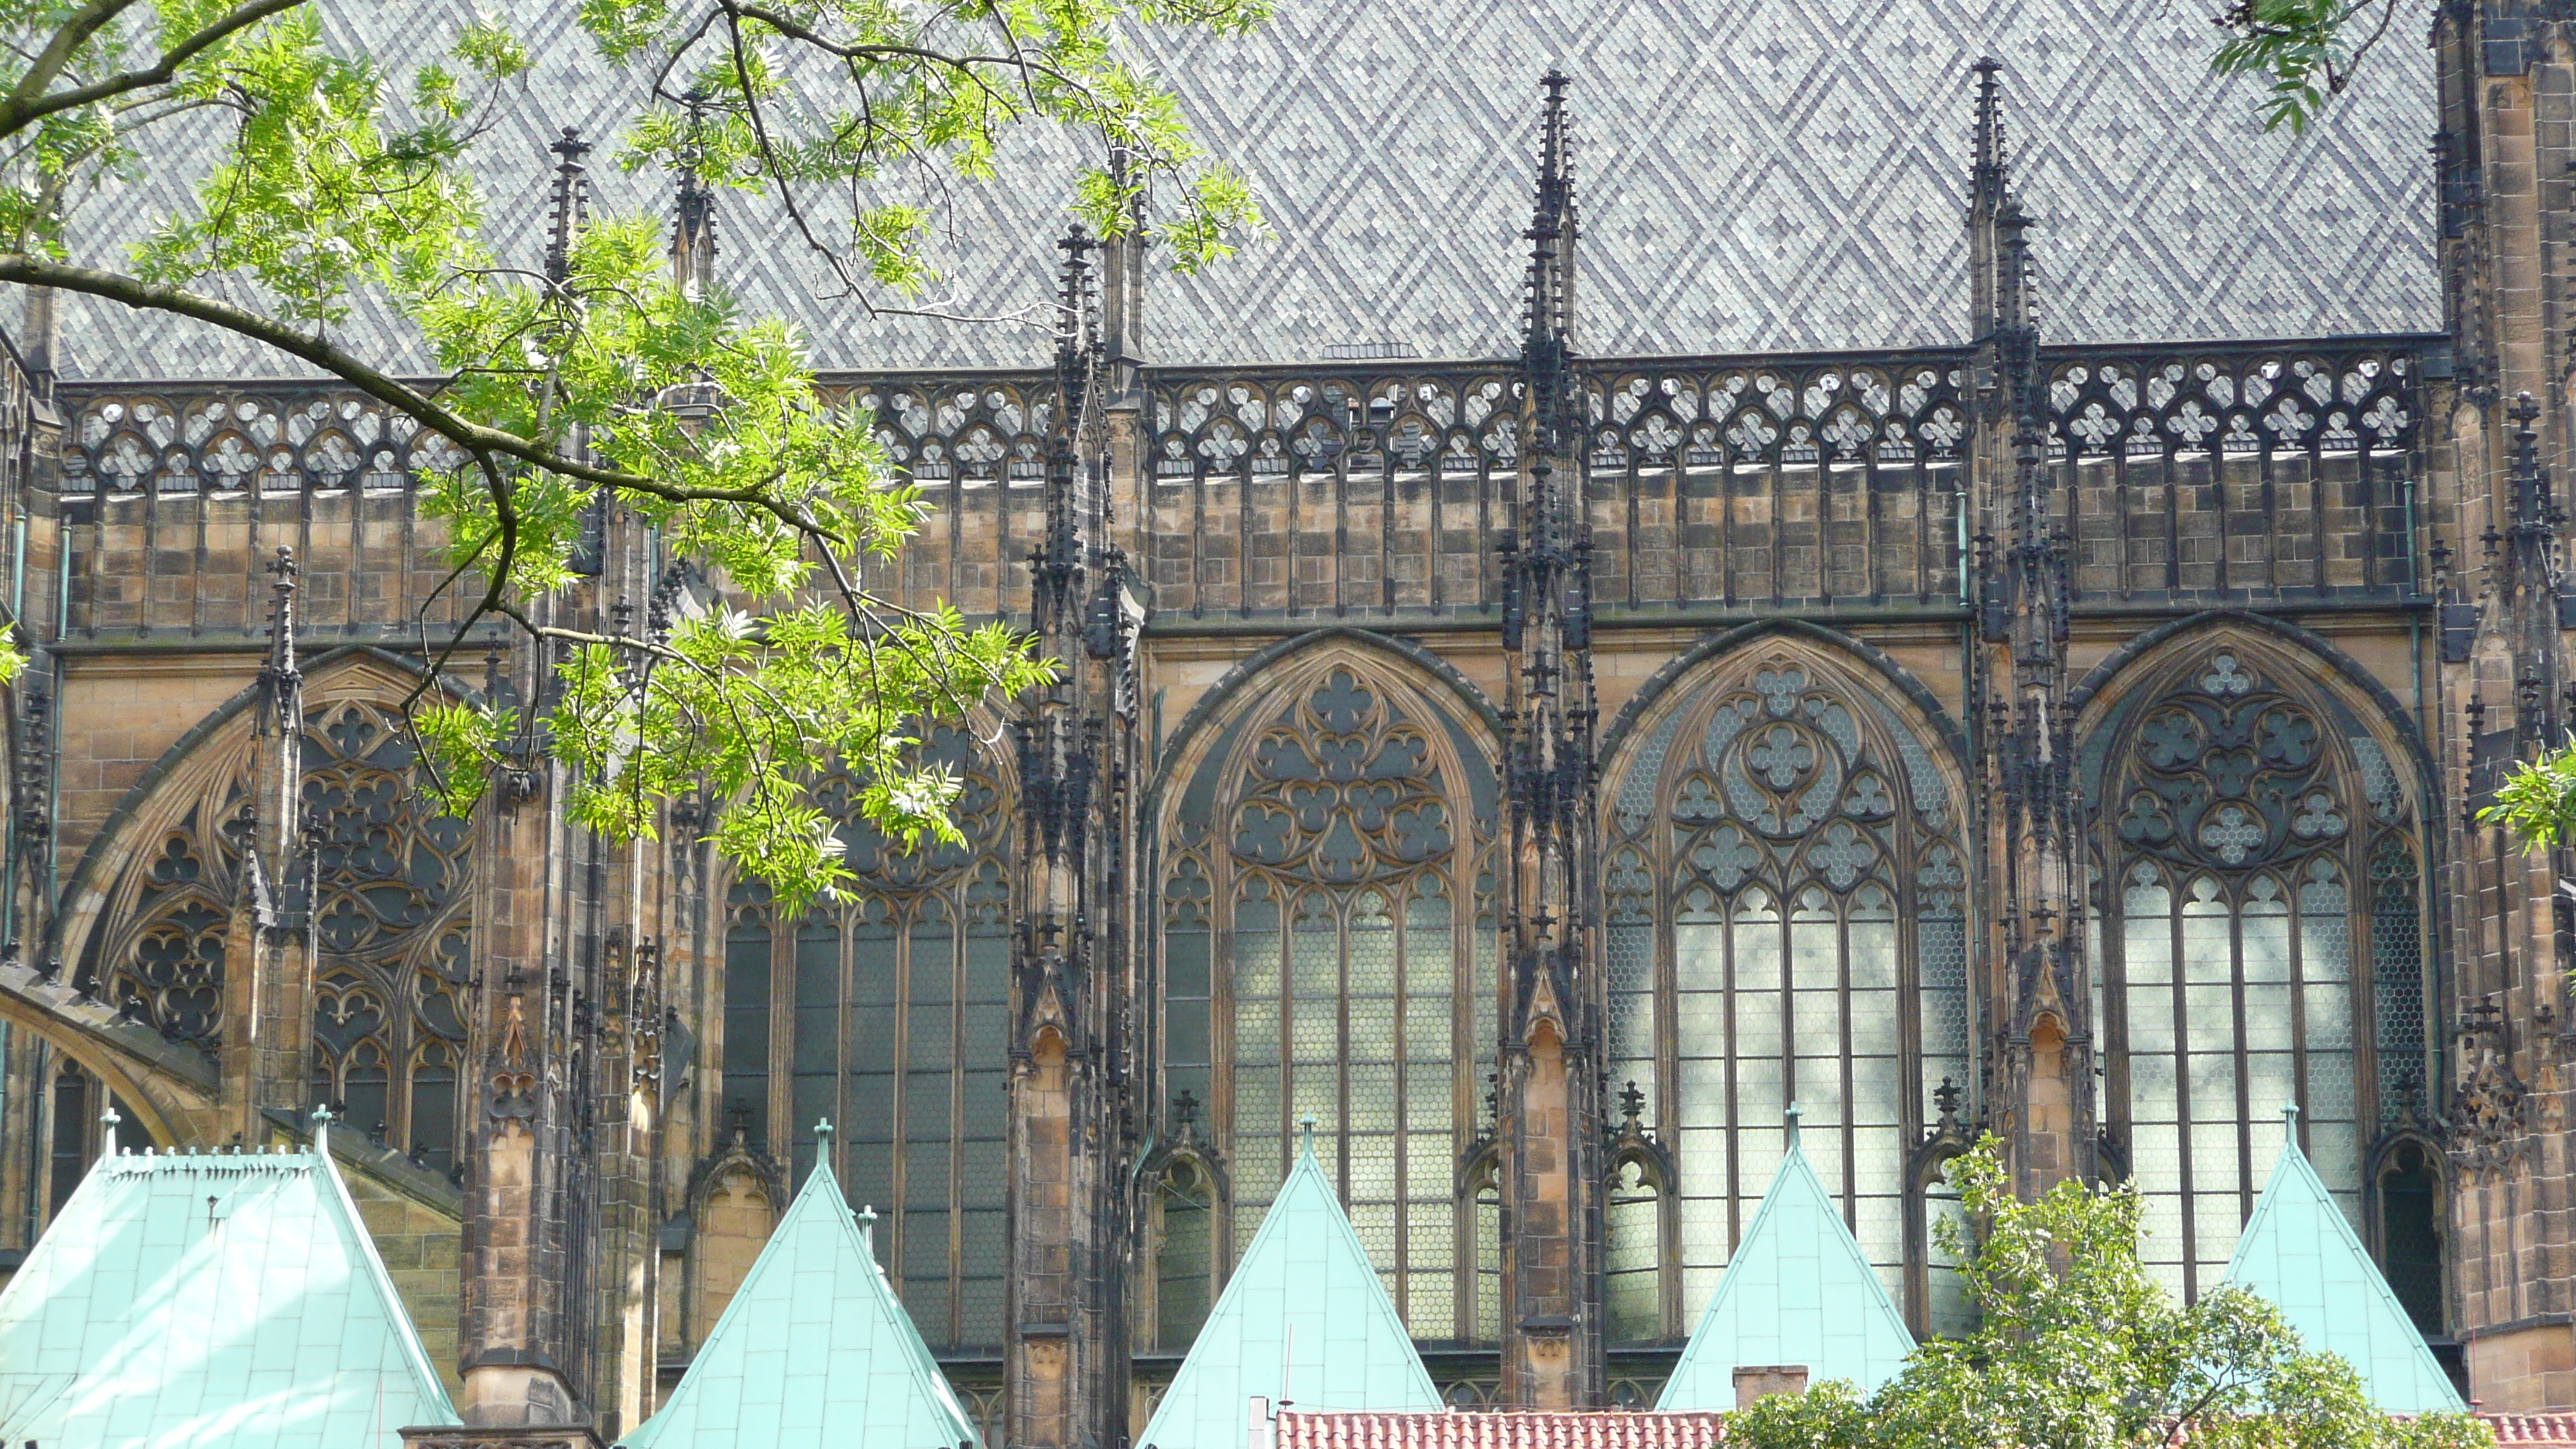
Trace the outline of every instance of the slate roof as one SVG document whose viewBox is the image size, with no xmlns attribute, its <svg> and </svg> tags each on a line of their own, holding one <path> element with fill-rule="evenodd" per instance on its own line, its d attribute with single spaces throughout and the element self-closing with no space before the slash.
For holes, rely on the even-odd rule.
<svg viewBox="0 0 2576 1449">
<path fill-rule="evenodd" d="M 1138 1443 L 1146 1449 L 1243 1449 L 1248 1439 L 1250 1397 L 1329 1410 L 1438 1410 L 1443 1402 L 1313 1152 L 1309 1137 Z"/>
<path fill-rule="evenodd" d="M 79 1449 L 400 1449 L 400 1427 L 458 1422 L 335 1168 L 318 1146 L 312 1153 L 123 1155 L 102 1159 L 86 1176 L 0 1295 L 0 1441 Z"/>
<path fill-rule="evenodd" d="M 621 1441 L 626 1449 L 803 1449 L 828 1444 L 837 1449 L 968 1449 L 982 1440 L 873 1257 L 872 1234 L 851 1212 L 831 1172 L 827 1125 L 815 1166 L 662 1410 Z"/>
<path fill-rule="evenodd" d="M 1785 1158 L 1658 1400 L 1658 1410 L 1731 1410 L 1737 1405 L 1732 1373 L 1740 1366 L 1804 1365 L 1810 1385 L 1846 1378 L 1866 1394 L 1900 1372 L 1915 1342 L 1799 1146 L 1793 1104 Z"/>
<path fill-rule="evenodd" d="M 1972 59 L 2001 58 L 2017 177 L 2035 217 L 2046 338 L 2056 342 L 2317 337 L 2438 326 L 2427 137 L 2436 127 L 2429 52 L 2397 34 L 2371 55 L 2364 78 L 2305 138 L 2259 131 L 2255 86 L 2210 75 L 2208 7 L 2157 0 L 1883 0 L 1409 0 L 1281 0 L 1273 23 L 1241 39 L 1134 37 L 1133 56 L 1169 80 L 1206 148 L 1243 170 L 1275 233 L 1197 279 L 1160 277 L 1150 285 L 1145 351 L 1165 363 L 1316 359 L 1332 344 L 1393 340 L 1427 357 L 1504 355 L 1515 347 L 1539 76 L 1553 63 L 1572 74 L 1584 240 L 1578 346 L 1596 356 L 1913 345 L 1960 340 L 1966 324 L 1964 192 Z M 493 232 L 523 264 L 536 260 L 546 143 L 566 124 L 605 136 L 632 110 L 641 82 L 606 69 L 571 23 L 575 0 L 321 0 L 332 43 L 380 57 L 427 57 L 476 9 L 511 25 L 532 44 L 538 67 L 481 145 L 494 187 Z M 720 202 L 720 277 L 754 309 L 798 318 L 826 367 L 1042 365 L 1046 341 L 1027 330 L 865 314 L 854 302 L 821 300 L 821 271 L 789 236 L 773 204 L 733 195 Z M 1007 149 L 1001 183 L 958 187 L 941 216 L 942 303 L 983 315 L 1043 304 L 1075 141 L 1031 138 Z M 294 369 L 244 343 L 82 299 L 66 299 L 65 373 L 93 378 L 283 376 Z M 226 122 L 209 112 L 158 138 L 150 175 L 82 202 L 75 218 L 89 256 L 109 255 L 171 209 Z M 668 212 L 667 183 L 594 167 L 607 206 Z M 349 335 L 374 352 L 395 345 L 384 318 L 357 316 Z"/>
<path fill-rule="evenodd" d="M 2255 1292 L 2278 1307 L 2310 1351 L 2335 1353 L 2356 1368 L 2374 1405 L 2386 1413 L 2463 1411 L 2467 1408 L 2298 1147 L 2294 1119 L 2286 1125 L 2280 1157 L 2230 1260 L 2227 1282 Z"/>
<path fill-rule="evenodd" d="M 1276 1414 L 1273 1433 L 1276 1449 L 1712 1449 L 1723 1437 L 1724 1416 L 1719 1413 L 1557 1412 L 1312 1413 L 1291 1409 Z"/>
</svg>

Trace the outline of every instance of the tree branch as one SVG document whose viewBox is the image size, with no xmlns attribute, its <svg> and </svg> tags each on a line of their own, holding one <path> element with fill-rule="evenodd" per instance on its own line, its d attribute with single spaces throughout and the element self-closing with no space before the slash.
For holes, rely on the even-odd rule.
<svg viewBox="0 0 2576 1449">
<path fill-rule="evenodd" d="M 263 20 L 305 5 L 309 0 L 252 0 L 171 48 L 153 66 L 55 94 L 42 94 L 42 86 L 29 90 L 74 26 L 68 23 L 55 42 L 6 99 L 0 101 L 0 135 L 10 134 L 41 118 L 168 83 L 184 64 Z M 107 18 L 131 4 L 134 0 L 117 0 L 108 9 Z M 42 84 L 51 84 L 52 75 L 47 74 Z M 73 44 L 86 43 L 86 33 Z M 95 11 L 109 0 L 91 6 Z"/>
<path fill-rule="evenodd" d="M 804 518 L 759 487 L 695 488 L 566 456 L 539 442 L 464 419 L 421 390 L 390 376 L 333 343 L 247 309 L 168 285 L 22 253 L 0 253 L 0 280 L 101 297 L 134 308 L 191 318 L 267 345 L 324 370 L 367 395 L 396 408 L 471 453 L 500 455 L 590 484 L 634 492 L 676 503 L 734 503 L 756 508 L 802 534 L 848 547 L 852 542 Z"/>
</svg>

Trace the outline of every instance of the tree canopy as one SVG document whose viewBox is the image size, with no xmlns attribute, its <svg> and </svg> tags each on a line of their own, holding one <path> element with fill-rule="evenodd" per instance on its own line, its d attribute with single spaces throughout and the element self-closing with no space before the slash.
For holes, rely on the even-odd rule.
<svg viewBox="0 0 2576 1449">
<path fill-rule="evenodd" d="M 1962 1446 L 2134 1449 L 2182 1443 L 2231 1449 L 2470 1449 L 2493 1444 L 2492 1431 L 2466 1414 L 2431 1414 L 2400 1422 L 2372 1408 L 2352 1367 L 2335 1356 L 2305 1352 L 2277 1309 L 2242 1288 L 2221 1287 L 2179 1306 L 2151 1278 L 2139 1257 L 2142 1201 L 2134 1189 L 2061 1182 L 2034 1202 L 2017 1200 L 1992 1136 L 1947 1168 L 1973 1235 L 1946 1218 L 1934 1226 L 1980 1311 L 1978 1326 L 1965 1337 L 1921 1344 L 1902 1373 L 1865 1398 L 1840 1381 L 1763 1399 L 1729 1419 L 1727 1439 L 1754 1449 L 1958 1449 Z"/>
<path fill-rule="evenodd" d="M 652 836 L 664 803 L 702 790 L 715 804 L 714 841 L 790 906 L 847 879 L 831 822 L 805 793 L 836 762 L 857 780 L 860 813 L 894 839 L 949 838 L 957 779 L 913 750 L 924 723 L 1043 680 L 1051 667 L 1005 625 L 898 607 L 867 586 L 866 560 L 890 558 L 923 518 L 921 498 L 891 470 L 865 412 L 829 406 L 790 326 L 672 276 L 661 225 L 649 216 L 597 216 L 537 269 L 486 235 L 487 198 L 541 161 L 478 146 L 531 55 L 504 26 L 466 24 L 415 65 L 333 51 L 313 0 L 0 0 L 0 278 L 178 315 L 252 339 L 404 412 L 454 445 L 455 465 L 424 481 L 421 506 L 442 524 L 467 623 L 420 644 L 444 675 L 468 626 L 497 620 L 550 663 L 561 686 L 536 710 L 424 687 L 412 717 L 448 809 L 470 810 L 498 769 L 552 755 L 576 821 L 622 839 Z M 668 168 L 783 209 L 834 285 L 870 309 L 905 306 L 935 280 L 924 244 L 949 187 L 1007 181 L 1004 139 L 1027 127 L 1071 133 L 1090 160 L 1070 181 L 1068 207 L 1102 237 L 1140 236 L 1187 270 L 1219 258 L 1260 219 L 1238 175 L 1197 152 L 1168 90 L 1123 58 L 1121 37 L 1132 26 L 1236 32 L 1265 20 L 1270 0 L 577 0 L 579 31 L 631 89 L 634 109 L 611 154 L 626 168 Z M 654 527 L 674 570 L 709 587 L 660 593 L 712 602 L 576 627 L 565 600 L 587 516 L 604 495 Z M 212 142 L 217 160 L 121 260 L 74 256 L 71 218 L 94 189 L 133 178 L 175 148 Z M 343 325 L 362 303 L 403 318 L 435 357 L 442 383 L 407 383 Z"/>
</svg>

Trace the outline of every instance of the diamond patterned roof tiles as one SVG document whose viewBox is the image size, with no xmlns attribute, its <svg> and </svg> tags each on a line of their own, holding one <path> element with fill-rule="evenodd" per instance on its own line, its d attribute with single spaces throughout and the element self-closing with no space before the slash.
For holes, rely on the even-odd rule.
<svg viewBox="0 0 2576 1449">
<path fill-rule="evenodd" d="M 2309 1351 L 2334 1353 L 2353 1365 L 2375 1407 L 2394 1414 L 2466 1410 L 2464 1404 L 2298 1146 L 2294 1126 L 2284 1134 L 2280 1157 L 2231 1258 L 2226 1281 L 2260 1295 L 2278 1307 Z"/>
<path fill-rule="evenodd" d="M 2201 9 L 2153 0 L 2056 0 L 2004 8 L 1967 0 L 1430 0 L 1280 0 L 1275 21 L 1246 38 L 1133 34 L 1134 56 L 1172 83 L 1207 149 L 1245 171 L 1275 233 L 1195 279 L 1159 275 L 1150 283 L 1144 350 L 1170 364 L 1315 359 L 1331 344 L 1395 340 L 1431 357 L 1504 355 L 1515 347 L 1538 77 L 1552 63 L 1572 74 L 1584 227 L 1581 348 L 1597 356 L 1921 345 L 1960 340 L 1966 316 L 1964 209 L 1970 60 L 1984 52 L 2002 59 L 2015 177 L 2031 210 L 2051 341 L 2214 340 L 2421 330 L 2439 319 L 2424 138 L 2434 127 L 2429 54 L 2395 42 L 2372 54 L 2369 75 L 2304 138 L 2259 131 L 2255 89 L 2208 73 L 2213 34 Z M 1033 366 L 1047 344 L 1029 329 L 885 316 L 836 300 L 771 203 L 735 194 L 721 200 L 719 277 L 752 308 L 798 319 L 825 367 Z M 491 232 L 531 262 L 542 237 L 543 145 L 565 124 L 604 137 L 629 113 L 641 83 L 595 59 L 566 0 L 494 0 L 483 6 L 529 39 L 539 67 L 481 144 L 480 163 L 497 180 Z M 942 304 L 984 316 L 1044 308 L 1074 142 L 1030 136 L 1007 147 L 1001 183 L 957 186 L 941 219 Z M 104 378 L 286 375 L 291 367 L 245 343 L 103 303 L 66 299 L 66 375 Z M 181 201 L 186 174 L 202 169 L 222 121 L 209 114 L 193 140 L 171 131 L 149 176 L 85 200 L 75 219 L 90 255 L 107 255 Z M 332 43 L 384 57 L 441 51 L 473 0 L 323 0 Z M 604 206 L 667 212 L 667 186 L 602 164 L 592 170 Z M 360 314 L 348 335 L 420 367 L 383 316 Z"/>
<path fill-rule="evenodd" d="M 76 1449 L 400 1449 L 400 1427 L 458 1422 L 344 1186 L 316 1153 L 116 1156 L 92 1168 L 0 1295 L 0 1441 Z"/>
<path fill-rule="evenodd" d="M 774 1449 L 829 1444 L 838 1449 L 974 1449 L 982 1440 L 872 1256 L 872 1240 L 856 1220 L 831 1173 L 827 1147 L 663 1408 L 621 1442 L 625 1449 Z"/>
<path fill-rule="evenodd" d="M 1746 1366 L 1804 1366 L 1809 1384 L 1843 1378 L 1866 1395 L 1900 1372 L 1916 1344 L 1798 1144 L 1793 1120 L 1785 1158 L 1658 1400 L 1658 1411 L 1727 1410 L 1736 1406 L 1733 1371 Z"/>
<path fill-rule="evenodd" d="M 1138 1442 L 1148 1449 L 1243 1449 L 1249 1438 L 1249 1400 L 1256 1396 L 1322 1410 L 1438 1410 L 1443 1406 L 1404 1325 L 1314 1155 L 1306 1143 Z"/>
</svg>

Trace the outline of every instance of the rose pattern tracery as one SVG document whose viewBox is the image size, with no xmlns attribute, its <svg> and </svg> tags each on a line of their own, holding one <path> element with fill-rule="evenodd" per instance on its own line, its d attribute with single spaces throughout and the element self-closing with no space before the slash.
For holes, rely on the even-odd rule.
<svg viewBox="0 0 2576 1449">
<path fill-rule="evenodd" d="M 1337 670 L 1257 741 L 1234 817 L 1233 849 L 1245 862 L 1342 886 L 1393 878 L 1447 855 L 1454 845 L 1443 786 L 1427 737 L 1348 671 Z"/>
<path fill-rule="evenodd" d="M 1665 812 L 1677 832 L 1677 857 L 1722 894 L 1731 894 L 1749 880 L 1794 868 L 1798 862 L 1841 894 L 1871 876 L 1884 879 L 1899 810 L 1888 765 L 1866 752 L 1853 706 L 1815 684 L 1803 666 L 1784 660 L 1755 672 L 1742 692 L 1718 704 L 1691 753 Z"/>
<path fill-rule="evenodd" d="M 2142 851 L 2183 862 L 2234 868 L 2332 845 L 2348 833 L 2322 725 L 2312 713 L 2255 674 L 2235 652 L 2221 649 L 2185 677 L 2177 691 L 2159 701 L 2139 727 L 2130 778 L 2120 789 L 2112 826 L 2121 840 Z"/>
</svg>

